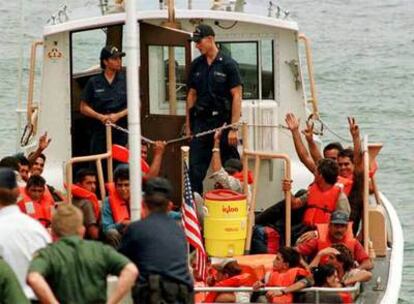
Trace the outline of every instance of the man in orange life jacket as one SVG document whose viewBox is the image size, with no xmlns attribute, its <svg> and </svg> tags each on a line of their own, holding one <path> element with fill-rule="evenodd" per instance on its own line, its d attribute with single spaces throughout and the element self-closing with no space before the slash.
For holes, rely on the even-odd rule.
<svg viewBox="0 0 414 304">
<path fill-rule="evenodd" d="M 100 207 L 99 202 L 95 193 L 96 191 L 96 175 L 94 171 L 87 169 L 82 169 L 77 172 L 76 179 L 76 184 L 72 186 L 71 190 L 73 197 L 72 203 L 82 211 L 83 215 L 83 224 L 86 228 L 85 239 L 99 240 L 99 228 L 98 224 L 100 217 Z"/>
<path fill-rule="evenodd" d="M 337 211 L 332 214 L 328 227 L 325 225 L 318 225 L 318 238 L 311 239 L 298 245 L 297 248 L 298 252 L 303 256 L 312 258 L 321 250 L 330 246 L 335 243 L 343 243 L 352 253 L 355 260 L 359 264 L 358 268 L 368 270 L 372 269 L 373 265 L 367 253 L 359 241 L 353 237 L 352 230 L 348 227 L 349 221 L 349 217 L 347 213 L 341 211 Z"/>
<path fill-rule="evenodd" d="M 46 182 L 42 176 L 34 175 L 29 178 L 25 187 L 20 188 L 20 192 L 22 199 L 18 203 L 19 208 L 25 213 L 41 222 L 43 226 L 47 227 L 51 224 L 52 211 L 55 205 L 55 203 L 52 196 L 46 187 Z"/>
<path fill-rule="evenodd" d="M 102 214 L 102 226 L 106 241 L 114 247 L 118 247 L 122 236 L 126 230 L 130 223 L 130 195 L 129 172 L 129 167 L 125 164 L 120 164 L 114 172 L 114 185 L 109 185 L 109 190 L 108 188 L 109 196 L 103 201 Z"/>
<path fill-rule="evenodd" d="M 287 287 L 278 291 L 269 291 L 265 293 L 266 297 L 259 295 L 263 293 L 255 293 L 252 299 L 252 302 L 265 303 L 283 303 L 285 304 L 292 303 L 293 299 L 293 292 L 298 291 L 304 288 L 309 287 L 313 284 L 310 278 L 310 273 L 300 265 L 300 255 L 295 249 L 288 247 L 280 247 L 273 263 L 273 268 L 271 272 L 266 273 L 264 280 L 265 285 L 271 287 Z M 258 281 L 253 285 L 254 289 L 264 286 L 263 282 Z"/>
</svg>

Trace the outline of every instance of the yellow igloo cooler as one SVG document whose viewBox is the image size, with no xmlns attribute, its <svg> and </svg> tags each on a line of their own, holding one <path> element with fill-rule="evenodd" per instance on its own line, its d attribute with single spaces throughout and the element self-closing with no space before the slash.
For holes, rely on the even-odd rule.
<svg viewBox="0 0 414 304">
<path fill-rule="evenodd" d="M 242 255 L 244 252 L 244 248 L 247 230 L 247 205 L 246 196 L 231 190 L 223 189 L 217 189 L 209 192 L 205 194 L 205 203 L 204 234 L 206 250 L 210 256 L 219 257 L 228 257 L 236 255 Z"/>
</svg>

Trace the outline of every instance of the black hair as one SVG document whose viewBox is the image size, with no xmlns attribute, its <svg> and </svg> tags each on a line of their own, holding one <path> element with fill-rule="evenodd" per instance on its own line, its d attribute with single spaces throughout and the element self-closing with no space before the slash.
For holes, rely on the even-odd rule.
<svg viewBox="0 0 414 304">
<path fill-rule="evenodd" d="M 14 157 L 16 157 L 18 160 L 20 165 L 23 166 L 28 166 L 30 165 L 29 160 L 25 157 L 23 153 L 17 153 L 19 154 L 15 154 Z"/>
<path fill-rule="evenodd" d="M 19 161 L 16 157 L 12 156 L 6 156 L 0 160 L 0 167 L 3 168 L 8 168 L 17 171 L 19 170 Z"/>
<path fill-rule="evenodd" d="M 239 159 L 233 158 L 229 158 L 224 164 L 224 166 L 223 166 L 226 172 L 231 175 L 241 171 L 243 170 L 243 166 L 241 161 Z"/>
<path fill-rule="evenodd" d="M 349 148 L 346 148 L 339 152 L 338 157 L 338 158 L 341 157 L 347 157 L 352 161 L 350 162 L 354 163 L 354 153 L 353 149 Z"/>
<path fill-rule="evenodd" d="M 288 263 L 289 267 L 290 268 L 294 267 L 298 267 L 300 264 L 300 254 L 294 249 L 290 247 L 285 247 L 287 246 L 279 248 L 278 252 L 280 253 L 285 263 Z"/>
<path fill-rule="evenodd" d="M 327 158 L 319 160 L 317 170 L 318 168 L 318 171 L 323 177 L 326 182 L 327 183 L 333 185 L 337 182 L 338 172 L 339 174 L 339 168 L 337 163 L 331 159 L 325 159 Z"/>
<path fill-rule="evenodd" d="M 335 256 L 337 260 L 343 264 L 344 273 L 352 269 L 354 265 L 354 260 L 352 254 L 352 253 L 348 247 L 341 243 L 335 243 L 331 245 L 331 247 L 336 249 L 341 253 Z"/>
<path fill-rule="evenodd" d="M 313 267 L 311 270 L 314 279 L 315 285 L 315 287 L 321 287 L 325 285 L 327 281 L 327 278 L 331 276 L 335 273 L 336 270 L 334 266 L 329 264 L 325 264 L 317 267 Z"/>
<path fill-rule="evenodd" d="M 323 152 L 325 153 L 327 151 L 336 149 L 334 150 L 337 150 L 339 152 L 343 150 L 344 149 L 342 145 L 340 144 L 342 143 L 336 142 L 332 142 L 330 143 L 324 147 Z"/>
<path fill-rule="evenodd" d="M 126 164 L 122 164 L 118 165 L 114 172 L 114 181 L 115 183 L 120 180 L 128 180 L 129 182 L 129 166 Z"/>
<path fill-rule="evenodd" d="M 44 178 L 38 175 L 31 175 L 28 180 L 26 185 L 26 189 L 28 189 L 33 186 L 44 187 L 46 184 L 46 182 Z"/>
<path fill-rule="evenodd" d="M 96 172 L 90 169 L 80 169 L 77 173 L 75 179 L 76 182 L 79 183 L 83 182 L 86 176 L 92 176 L 96 177 Z"/>
</svg>

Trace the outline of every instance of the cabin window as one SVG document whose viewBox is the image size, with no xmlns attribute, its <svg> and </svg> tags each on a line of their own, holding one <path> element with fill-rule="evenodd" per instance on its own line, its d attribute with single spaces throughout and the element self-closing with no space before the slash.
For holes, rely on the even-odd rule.
<svg viewBox="0 0 414 304">
<path fill-rule="evenodd" d="M 95 29 L 91 30 L 73 33 L 72 38 L 72 70 L 73 74 L 89 71 L 87 70 L 99 70 L 99 58 L 102 47 L 106 45 L 107 36 L 105 32 L 101 29 Z"/>
<path fill-rule="evenodd" d="M 218 42 L 219 46 L 222 51 L 230 56 L 238 62 L 241 76 L 243 84 L 243 99 L 259 99 L 258 72 L 258 42 Z"/>
<path fill-rule="evenodd" d="M 272 100 L 274 99 L 274 62 L 273 58 L 274 50 L 273 40 L 262 40 L 260 44 L 261 44 L 260 50 L 261 52 L 260 56 L 261 60 L 261 99 Z"/>
<path fill-rule="evenodd" d="M 150 114 L 173 115 L 185 115 L 186 90 L 185 71 L 185 47 L 181 46 L 160 46 L 150 45 L 148 51 L 149 57 L 148 61 L 149 69 L 149 88 Z M 175 63 L 172 67 L 175 71 L 175 86 L 170 88 L 169 70 L 170 66 L 170 60 Z M 176 98 L 170 98 L 169 90 L 175 90 Z"/>
</svg>

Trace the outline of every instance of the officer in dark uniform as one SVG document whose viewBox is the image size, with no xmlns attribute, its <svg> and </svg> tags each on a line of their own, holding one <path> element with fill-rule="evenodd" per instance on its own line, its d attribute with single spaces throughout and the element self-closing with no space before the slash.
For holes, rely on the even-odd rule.
<svg viewBox="0 0 414 304">
<path fill-rule="evenodd" d="M 133 298 L 135 303 L 142 303 L 155 304 L 166 303 L 183 304 L 194 303 L 193 283 L 188 267 L 187 244 L 183 230 L 178 226 L 176 222 L 167 215 L 168 204 L 172 190 L 171 184 L 164 178 L 157 177 L 146 181 L 143 207 L 148 209 L 149 214 L 145 219 L 131 223 L 121 241 L 119 251 L 129 258 L 136 264 L 139 270 L 139 279 L 133 291 Z"/>
<path fill-rule="evenodd" d="M 122 71 L 122 63 L 121 58 L 126 55 L 113 46 L 106 46 L 101 50 L 100 59 L 100 64 L 103 71 L 102 73 L 89 79 L 81 95 L 80 112 L 84 115 L 93 119 L 91 125 L 91 129 L 90 154 L 97 154 L 106 152 L 105 124 L 109 121 L 125 128 L 127 127 L 127 108 L 126 85 L 126 79 L 125 75 Z M 113 129 L 113 143 L 125 146 L 128 138 L 126 133 Z"/>
<path fill-rule="evenodd" d="M 203 24 L 197 26 L 192 38 L 201 54 L 192 63 L 189 75 L 186 114 L 186 135 L 194 134 L 214 128 L 220 127 L 225 123 L 229 124 L 240 122 L 241 110 L 242 84 L 237 62 L 219 50 L 215 42 L 215 33 L 210 26 Z M 193 190 L 199 193 L 203 192 L 203 182 L 211 160 L 212 153 L 220 153 L 223 163 L 230 158 L 240 158 L 237 149 L 237 128 L 224 130 L 219 150 L 214 147 L 213 134 L 199 138 L 194 138 L 190 144 L 190 176 Z"/>
</svg>

